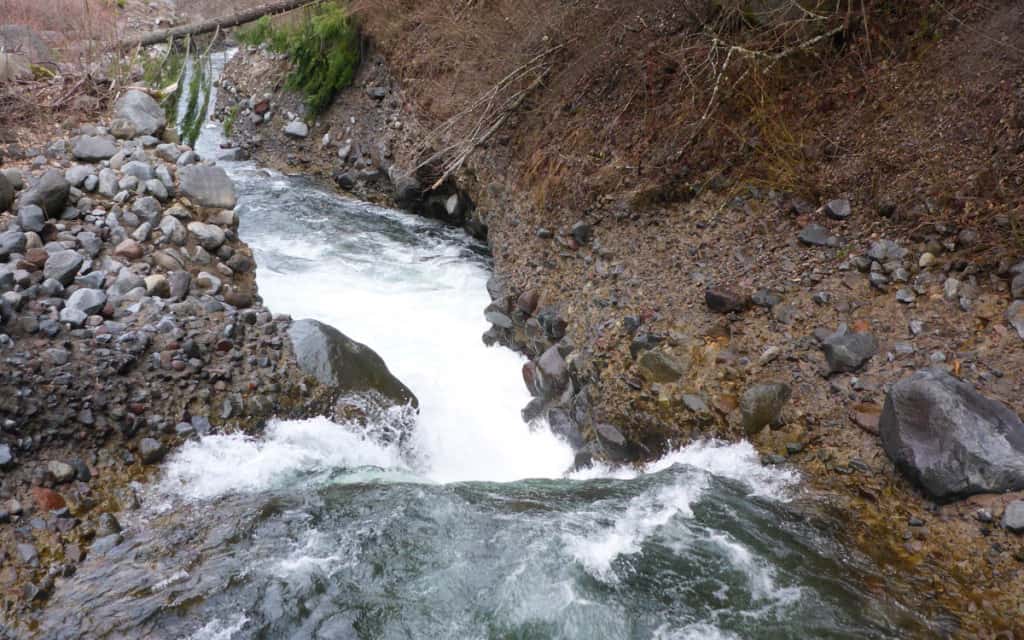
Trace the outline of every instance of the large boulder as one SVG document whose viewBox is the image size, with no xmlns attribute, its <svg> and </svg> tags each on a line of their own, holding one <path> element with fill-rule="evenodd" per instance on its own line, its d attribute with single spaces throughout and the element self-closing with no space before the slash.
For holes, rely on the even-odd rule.
<svg viewBox="0 0 1024 640">
<path fill-rule="evenodd" d="M 42 209 L 48 217 L 55 218 L 62 214 L 69 197 L 70 185 L 61 171 L 52 168 L 46 172 L 35 184 L 21 195 L 20 206 L 36 205 Z"/>
<path fill-rule="evenodd" d="M 1002 403 L 979 394 L 972 386 L 957 379 L 940 369 L 925 369 L 898 382 L 887 395 L 879 425 L 883 448 L 899 469 L 934 499 L 944 501 L 979 493 L 1000 492 L 1024 489 L 1024 424 L 1016 414 Z"/>
<path fill-rule="evenodd" d="M 115 102 L 115 117 L 130 124 L 136 135 L 160 135 L 166 126 L 166 117 L 162 108 L 154 99 L 144 92 L 136 90 L 129 90 Z"/>
<path fill-rule="evenodd" d="M 76 159 L 85 161 L 94 162 L 104 160 L 108 160 L 116 154 L 118 150 L 114 141 L 110 138 L 103 136 L 96 136 L 84 135 L 77 138 L 74 142 L 72 149 L 72 154 Z"/>
<path fill-rule="evenodd" d="M 349 338 L 333 327 L 311 319 L 305 319 L 292 322 L 289 333 L 297 363 L 304 372 L 315 377 L 322 384 L 337 387 L 343 391 L 376 391 L 396 404 L 403 405 L 410 403 L 416 408 L 418 400 L 405 385 L 391 374 L 383 360 L 370 348 Z"/>
<path fill-rule="evenodd" d="M 179 186 L 182 193 L 195 203 L 203 207 L 233 209 L 237 202 L 237 198 L 233 183 L 222 167 L 203 165 L 190 165 L 178 169 Z"/>
</svg>

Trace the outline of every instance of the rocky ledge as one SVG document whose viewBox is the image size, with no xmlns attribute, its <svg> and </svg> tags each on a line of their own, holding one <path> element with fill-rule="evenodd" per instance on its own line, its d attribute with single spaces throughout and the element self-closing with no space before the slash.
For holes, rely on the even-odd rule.
<svg viewBox="0 0 1024 640">
<path fill-rule="evenodd" d="M 0 577 L 6 618 L 46 598 L 59 578 L 73 573 L 77 564 L 97 545 L 109 547 L 121 541 L 116 513 L 139 505 L 132 485 L 178 444 L 203 435 L 233 431 L 255 432 L 271 417 L 294 418 L 323 415 L 357 421 L 376 407 L 417 404 L 412 392 L 394 378 L 378 355 L 328 326 L 272 314 L 257 296 L 252 251 L 238 238 L 235 188 L 223 168 L 205 162 L 166 133 L 163 112 L 147 94 L 131 90 L 118 101 L 110 127 L 88 126 L 41 149 L 6 148 L 7 165 L 0 169 L 0 542 Z"/>
</svg>

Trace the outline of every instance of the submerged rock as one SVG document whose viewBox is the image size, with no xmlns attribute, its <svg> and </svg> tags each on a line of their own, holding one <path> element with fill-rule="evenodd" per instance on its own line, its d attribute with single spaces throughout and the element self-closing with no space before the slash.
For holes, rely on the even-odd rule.
<svg viewBox="0 0 1024 640">
<path fill-rule="evenodd" d="M 376 391 L 400 406 L 410 403 L 416 408 L 419 402 L 414 395 L 403 383 L 393 376 L 380 356 L 367 346 L 352 340 L 333 327 L 311 319 L 305 319 L 293 322 L 288 332 L 299 367 L 308 374 L 313 376 L 322 384 L 338 387 L 343 391 Z"/>
<path fill-rule="evenodd" d="M 1024 489 L 1024 422 L 1002 403 L 979 394 L 972 386 L 957 379 L 940 369 L 927 369 L 918 372 L 896 384 L 886 398 L 879 425 L 883 448 L 899 469 L 934 499 L 949 500 L 978 493 L 999 492 Z"/>
</svg>

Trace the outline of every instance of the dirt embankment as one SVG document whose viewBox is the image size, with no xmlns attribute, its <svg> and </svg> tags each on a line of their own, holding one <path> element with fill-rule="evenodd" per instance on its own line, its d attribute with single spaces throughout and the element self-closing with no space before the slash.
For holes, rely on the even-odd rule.
<svg viewBox="0 0 1024 640">
<path fill-rule="evenodd" d="M 475 203 L 474 222 L 486 223 L 497 271 L 490 338 L 514 345 L 534 358 L 523 378 L 539 398 L 525 413 L 543 413 L 583 443 L 584 455 L 656 456 L 666 448 L 696 437 L 740 437 L 746 430 L 741 398 L 758 384 L 784 384 L 790 392 L 773 429 L 748 430 L 769 463 L 796 465 L 842 534 L 888 569 L 884 590 L 937 618 L 943 617 L 954 636 L 992 637 L 999 632 L 1024 633 L 1024 542 L 998 523 L 1004 509 L 1018 494 L 985 494 L 947 504 L 934 503 L 897 472 L 881 445 L 877 429 L 884 399 L 895 383 L 923 367 L 943 367 L 988 396 L 1024 413 L 1024 343 L 1010 316 L 1014 268 L 1024 257 L 1024 10 L 1017 3 L 873 3 L 826 39 L 805 35 L 771 46 L 744 38 L 743 24 L 714 23 L 729 37 L 710 42 L 686 3 L 648 1 L 617 7 L 501 2 L 450 7 L 447 3 L 380 0 L 353 3 L 373 49 L 353 86 L 299 138 L 282 133 L 287 120 L 302 117 L 301 98 L 281 91 L 288 62 L 262 51 L 245 50 L 227 71 L 235 103 L 246 109 L 268 96 L 272 116 L 236 125 L 237 138 L 263 162 L 329 177 L 362 198 L 394 195 L 388 174 L 415 172 L 425 187 L 450 174 Z M 875 346 L 849 366 L 828 362 L 826 341 L 844 324 L 852 334 L 871 335 Z M 728 43 L 765 47 L 772 64 L 754 66 Z"/>
</svg>

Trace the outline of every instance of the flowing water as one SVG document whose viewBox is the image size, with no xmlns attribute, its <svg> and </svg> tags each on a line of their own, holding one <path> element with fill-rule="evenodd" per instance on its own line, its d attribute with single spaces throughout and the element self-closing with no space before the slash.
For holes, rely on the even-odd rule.
<svg viewBox="0 0 1024 640">
<path fill-rule="evenodd" d="M 260 291 L 271 310 L 317 318 L 372 346 L 421 399 L 415 434 L 402 449 L 363 437 L 358 427 L 320 419 L 272 422 L 260 439 L 218 434 L 185 445 L 169 459 L 158 482 L 142 489 L 143 508 L 122 518 L 125 541 L 109 551 L 90 554 L 75 576 L 58 586 L 35 638 L 188 638 L 199 640 L 294 638 L 532 639 L 901 638 L 925 633 L 921 621 L 867 587 L 881 579 L 789 504 L 800 492 L 793 472 L 762 466 L 749 444 L 696 443 L 641 469 L 599 467 L 567 475 L 573 452 L 541 426 L 523 424 L 518 411 L 529 399 L 520 377 L 521 357 L 481 343 L 489 264 L 483 247 L 456 231 L 423 219 L 339 197 L 301 178 L 283 176 L 247 163 L 224 163 L 239 186 L 240 235 L 255 249 Z M 201 155 L 215 156 L 220 133 L 211 125 L 198 144 Z"/>
</svg>

